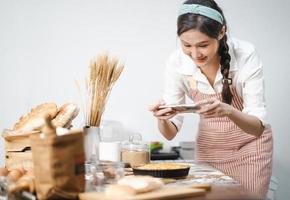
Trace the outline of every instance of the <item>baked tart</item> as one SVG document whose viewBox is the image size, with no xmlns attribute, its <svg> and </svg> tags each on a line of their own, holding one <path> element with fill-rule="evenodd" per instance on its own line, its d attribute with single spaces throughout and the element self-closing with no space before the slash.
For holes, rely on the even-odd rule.
<svg viewBox="0 0 290 200">
<path fill-rule="evenodd" d="M 177 178 L 186 177 L 188 174 L 190 167 L 189 165 L 177 163 L 150 163 L 145 165 L 133 168 L 133 171 L 134 175 L 148 175 L 156 177 L 165 178 Z"/>
</svg>

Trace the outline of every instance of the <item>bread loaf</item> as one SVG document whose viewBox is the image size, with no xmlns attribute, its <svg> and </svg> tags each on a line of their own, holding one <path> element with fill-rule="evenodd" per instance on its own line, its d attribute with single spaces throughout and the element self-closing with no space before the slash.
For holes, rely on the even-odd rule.
<svg viewBox="0 0 290 200">
<path fill-rule="evenodd" d="M 76 104 L 72 103 L 67 103 L 62 106 L 61 107 L 55 118 L 52 120 L 52 124 L 56 127 L 63 127 L 68 128 L 70 125 L 73 119 L 77 116 L 79 112 L 79 108 Z"/>
<path fill-rule="evenodd" d="M 32 193 L 35 192 L 36 188 L 35 187 L 35 182 L 34 178 L 26 175 L 25 175 L 20 178 L 20 179 L 13 183 L 8 186 L 8 191 L 11 193 L 22 191 L 27 191 Z"/>
<path fill-rule="evenodd" d="M 143 193 L 147 192 L 161 188 L 164 184 L 159 178 L 156 178 L 148 176 L 126 176 L 118 181 L 118 185 L 124 185 L 129 186 L 135 189 L 137 193 Z"/>
<path fill-rule="evenodd" d="M 44 119 L 44 115 L 45 116 L 49 115 L 52 119 L 53 118 L 56 116 L 57 112 L 57 107 L 55 103 L 46 103 L 39 105 L 31 110 L 32 111 L 25 116 L 22 116 L 19 120 L 14 126 L 13 130 L 16 131 L 24 131 L 22 132 L 37 130 L 41 130 L 41 129 L 45 123 Z"/>
<path fill-rule="evenodd" d="M 121 199 L 122 197 L 126 197 L 131 196 L 136 194 L 136 193 L 135 189 L 129 186 L 125 185 L 121 185 L 113 184 L 114 185 L 110 185 L 106 188 L 105 193 L 106 197 L 113 199 Z"/>
</svg>

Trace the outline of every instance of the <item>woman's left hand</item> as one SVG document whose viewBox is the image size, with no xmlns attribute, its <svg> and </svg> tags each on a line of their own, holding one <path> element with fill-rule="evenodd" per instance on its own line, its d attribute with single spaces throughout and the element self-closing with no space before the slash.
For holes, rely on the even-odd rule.
<svg viewBox="0 0 290 200">
<path fill-rule="evenodd" d="M 233 108 L 231 105 L 224 103 L 217 99 L 210 99 L 208 100 L 204 100 L 196 103 L 198 106 L 198 104 L 202 104 L 204 105 L 200 107 L 202 108 L 196 111 L 196 112 L 206 118 L 221 117 L 229 116 L 233 109 Z"/>
</svg>

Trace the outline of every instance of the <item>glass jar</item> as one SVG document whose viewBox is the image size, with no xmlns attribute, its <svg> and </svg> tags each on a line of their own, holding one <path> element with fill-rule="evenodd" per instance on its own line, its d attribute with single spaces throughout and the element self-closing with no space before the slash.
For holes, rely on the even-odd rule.
<svg viewBox="0 0 290 200">
<path fill-rule="evenodd" d="M 124 177 L 124 164 L 120 162 L 100 161 L 94 161 L 96 162 L 85 163 L 85 167 L 86 171 L 85 175 L 86 185 L 86 192 L 95 191 L 100 192 L 104 191 L 106 187 L 110 184 L 116 184 L 119 179 L 123 177 Z"/>
<path fill-rule="evenodd" d="M 134 134 L 129 137 L 129 141 L 123 143 L 121 153 L 121 158 L 122 162 L 127 163 L 129 163 L 131 166 L 132 167 L 140 166 L 146 164 L 150 162 L 150 154 L 148 145 L 144 143 L 142 143 L 142 136 L 139 134 Z"/>
</svg>

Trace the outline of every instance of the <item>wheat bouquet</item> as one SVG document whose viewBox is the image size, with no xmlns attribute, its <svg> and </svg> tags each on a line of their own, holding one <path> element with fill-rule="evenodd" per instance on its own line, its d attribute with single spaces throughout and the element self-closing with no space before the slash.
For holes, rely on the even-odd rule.
<svg viewBox="0 0 290 200">
<path fill-rule="evenodd" d="M 119 60 L 115 57 L 110 56 L 106 53 L 102 53 L 90 62 L 89 71 L 89 75 L 86 80 L 85 95 L 83 102 L 83 107 L 85 119 L 85 123 L 86 127 L 91 126 L 99 127 L 101 122 L 102 115 L 104 112 L 107 101 L 113 86 L 120 76 L 124 68 L 124 64 L 119 62 Z"/>
</svg>

